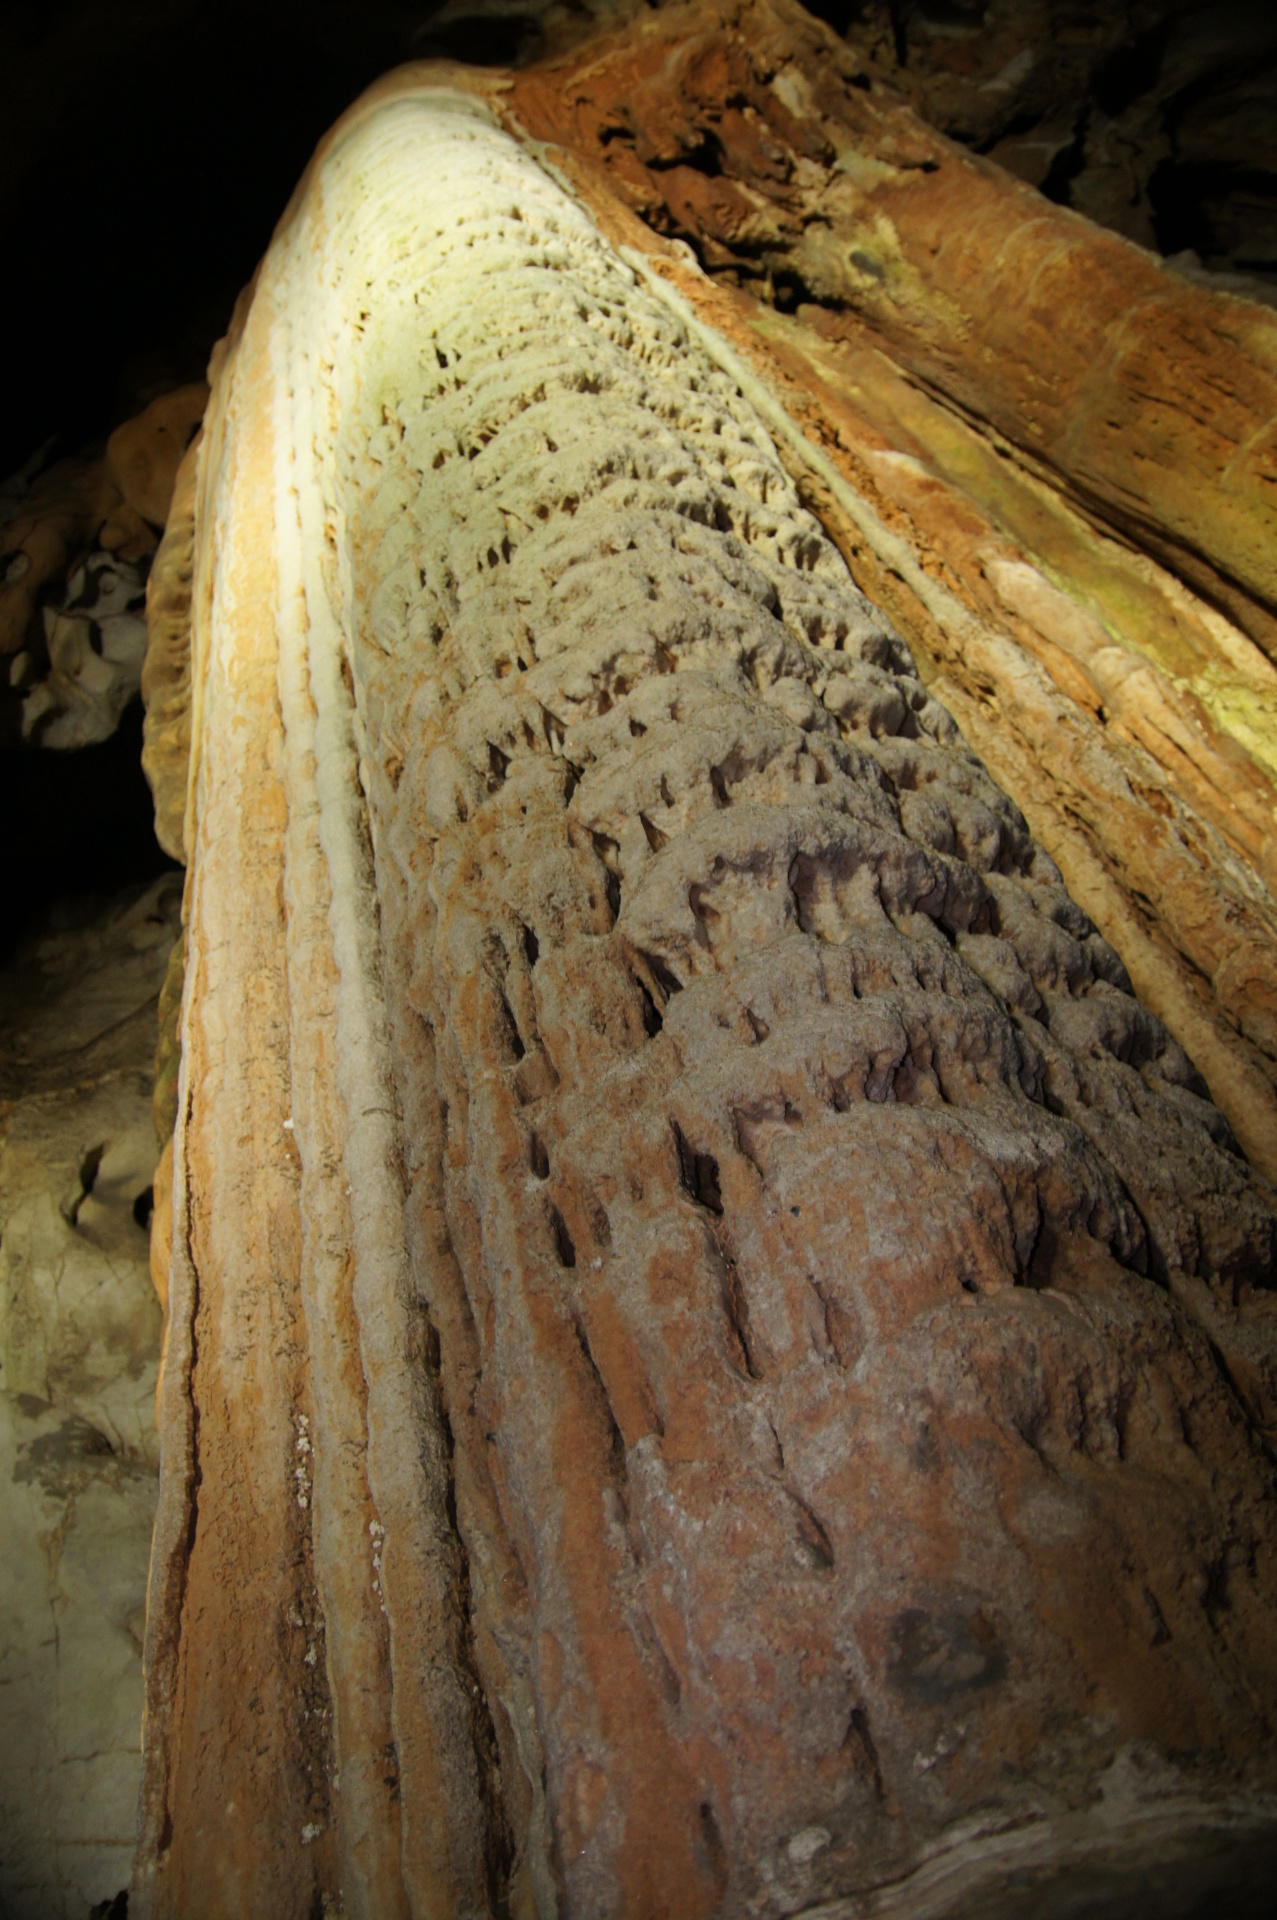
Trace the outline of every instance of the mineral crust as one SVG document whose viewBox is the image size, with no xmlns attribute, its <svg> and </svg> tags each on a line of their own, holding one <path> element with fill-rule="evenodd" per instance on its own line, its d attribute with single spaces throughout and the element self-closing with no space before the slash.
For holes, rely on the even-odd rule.
<svg viewBox="0 0 1277 1920">
<path fill-rule="evenodd" d="M 217 372 L 196 480 L 186 969 L 162 1412 L 163 1471 L 151 1585 L 143 1833 L 130 1910 L 145 1914 L 673 1915 L 1063 1913 L 1080 1884 L 1113 1914 L 1219 1895 L 1259 1903 L 1277 1826 L 1273 1639 L 1274 1204 L 1199 1077 L 920 675 L 893 621 L 862 593 L 786 467 L 774 407 L 479 98 L 409 71 L 368 95 L 325 142 L 279 230 Z"/>
</svg>

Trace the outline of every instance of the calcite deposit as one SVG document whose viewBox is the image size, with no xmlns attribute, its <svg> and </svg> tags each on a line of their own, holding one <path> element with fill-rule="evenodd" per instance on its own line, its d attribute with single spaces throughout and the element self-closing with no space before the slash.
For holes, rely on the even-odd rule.
<svg viewBox="0 0 1277 1920">
<path fill-rule="evenodd" d="M 858 583 L 891 613 L 924 674 L 1059 864 L 1068 885 L 1122 956 L 1139 991 L 1193 1058 L 1254 1163 L 1277 1177 L 1277 925 L 1270 854 L 1277 796 L 1272 404 L 1277 318 L 1260 307 L 1186 286 L 1141 249 L 1100 231 L 938 135 L 873 85 L 870 66 L 790 0 L 740 0 L 729 9 L 678 4 L 517 77 L 500 98 L 509 123 L 544 139 L 611 235 L 637 250 L 783 400 L 803 434 L 783 437 L 801 489 L 849 560 Z"/>
<path fill-rule="evenodd" d="M 686 235 L 709 266 L 770 287 L 773 300 L 827 309 L 824 330 L 836 338 L 866 322 L 916 376 L 1026 452 L 1124 530 L 1174 557 L 1233 604 L 1245 628 L 1273 647 L 1272 605 L 1277 596 L 1270 483 L 1274 451 L 1271 417 L 1277 321 L 1268 311 L 1184 285 L 1150 256 L 1049 204 L 864 86 L 860 60 L 792 0 L 735 0 L 727 8 L 689 0 L 531 71 L 516 88 L 517 108 L 533 132 L 598 155 L 622 191 L 657 229 Z"/>
<path fill-rule="evenodd" d="M 155 832 L 162 848 L 176 860 L 185 860 L 185 823 L 190 744 L 190 661 L 191 587 L 195 525 L 195 495 L 199 441 L 197 433 L 176 472 L 168 519 L 148 576 L 146 591 L 147 645 L 139 683 L 145 707 L 143 766 L 155 799 Z"/>
<path fill-rule="evenodd" d="M 172 1178 L 160 1494 L 150 1589 L 143 1827 L 129 1910 L 144 1915 L 908 1915 L 1097 1912 L 1263 1911 L 1277 1839 L 1271 1434 L 1276 1419 L 1275 1201 L 1189 1060 L 917 667 L 896 621 L 852 576 L 894 574 L 970 659 L 983 635 L 925 599 L 928 555 L 882 541 L 838 463 L 791 402 L 781 347 L 762 376 L 744 325 L 681 290 L 562 156 L 519 141 L 459 73 L 406 73 L 365 97 L 326 141 L 286 215 L 218 364 L 195 477 L 185 978 Z M 987 570 L 1003 605 L 1102 675 L 1102 642 L 1050 600 L 1051 580 L 995 541 Z M 811 123 L 804 97 L 772 72 L 787 130 Z M 730 112 L 759 151 L 755 96 L 730 84 Z M 676 121 L 695 88 L 665 74 L 651 89 Z M 1142 498 L 1169 540 L 1181 508 L 1150 482 Z M 515 127 L 547 96 L 493 91 Z M 1013 677 L 1027 651 L 985 652 Z"/>
</svg>

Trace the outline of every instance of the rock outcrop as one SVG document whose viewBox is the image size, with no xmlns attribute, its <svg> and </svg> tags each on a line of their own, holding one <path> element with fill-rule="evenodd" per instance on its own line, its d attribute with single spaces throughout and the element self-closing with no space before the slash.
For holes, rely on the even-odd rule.
<svg viewBox="0 0 1277 1920">
<path fill-rule="evenodd" d="M 962 721 L 980 712 L 956 663 L 1026 676 L 1031 658 L 966 607 L 958 571 L 928 587 L 928 552 L 869 514 L 841 463 L 891 470 L 881 445 L 794 424 L 792 338 L 751 359 L 751 312 L 671 286 L 580 171 L 575 194 L 447 72 L 385 82 L 327 140 L 282 224 L 218 368 L 195 481 L 186 970 L 174 1157 L 160 1495 L 150 1593 L 143 1831 L 129 1910 L 144 1914 L 874 1914 L 1064 1912 L 1084 1884 L 1096 1912 L 1181 1912 L 1211 1894 L 1260 1913 L 1277 1840 L 1271 1435 L 1277 1414 L 1273 1191 L 1247 1163 L 1194 1068 L 919 672 L 892 618 L 855 584 L 861 566 L 940 631 Z M 1084 676 L 1113 671 L 1045 573 L 968 523 L 991 593 Z M 703 47 L 628 96 L 663 103 L 672 143 L 645 156 L 633 118 L 606 143 L 675 191 Z M 558 87 L 562 144 L 609 72 L 606 46 L 592 67 L 494 95 L 525 129 Z M 730 81 L 714 139 L 769 155 L 750 83 Z M 814 97 L 778 65 L 766 81 L 789 138 L 820 144 Z M 1191 536 L 1245 592 L 1259 590 L 1202 514 Z M 1147 482 L 1138 515 L 1186 539 L 1168 484 Z M 644 61 L 685 15 L 675 8 L 632 37 Z M 691 167 L 705 205 L 734 186 Z M 905 194 L 884 167 L 856 192 Z"/>
<path fill-rule="evenodd" d="M 186 855 L 184 835 L 190 750 L 190 659 L 191 591 L 195 526 L 195 495 L 200 436 L 195 435 L 176 473 L 169 516 L 146 583 L 146 649 L 139 687 L 145 707 L 143 767 L 155 798 L 155 829 L 158 842 L 171 857 L 184 862 Z"/>
<path fill-rule="evenodd" d="M 1183 285 L 1152 257 L 1056 209 L 870 90 L 857 57 L 790 0 L 741 0 L 727 11 L 679 4 L 529 74 L 516 87 L 517 110 L 532 131 L 602 160 L 609 176 L 647 221 L 696 245 L 706 267 L 755 284 L 783 306 L 818 308 L 826 336 L 855 338 L 866 323 L 915 375 L 992 429 L 1136 540 L 1153 544 L 1228 600 L 1258 643 L 1272 642 L 1277 580 L 1273 559 L 1271 395 L 1277 372 L 1277 321 L 1267 311 Z"/>
<path fill-rule="evenodd" d="M 128 1884 L 136 1832 L 146 1575 L 157 1490 L 154 1468 L 113 1452 L 99 1428 L 36 1396 L 0 1391 L 0 1619 L 0 1729 L 5 1740 L 0 1758 L 0 1897 L 13 1920 L 84 1920 L 92 1903 L 109 1900 Z"/>
<path fill-rule="evenodd" d="M 180 886 L 171 880 L 51 928 L 21 949 L 0 981 L 0 1596 L 0 1908 L 15 1920 L 82 1920 L 92 1902 L 113 1898 L 128 1881 L 136 1836 L 145 1590 L 156 1495 L 157 1439 L 152 1416 L 160 1318 L 147 1271 L 147 1230 L 157 1149 L 150 1105 L 156 998 L 176 928 Z"/>
<path fill-rule="evenodd" d="M 208 397 L 207 387 L 201 382 L 179 387 L 154 399 L 141 413 L 118 427 L 108 439 L 105 454 L 106 472 L 127 507 L 149 526 L 163 527 L 169 515 L 181 463 L 202 420 Z"/>
<path fill-rule="evenodd" d="M 904 96 L 929 123 L 1094 221 L 1173 258 L 1178 270 L 1223 278 L 1257 298 L 1277 299 L 1277 23 L 1265 9 L 1248 5 L 1219 7 L 1202 0 L 1134 0 L 1119 8 L 1095 9 L 1066 0 L 940 0 L 937 5 L 819 0 L 810 8 L 844 32 L 874 80 Z"/>
<path fill-rule="evenodd" d="M 125 708 L 137 696 L 148 642 L 143 606 L 148 565 L 170 509 L 179 462 L 202 417 L 208 389 L 198 382 L 164 395 L 114 431 L 105 449 L 58 462 L 28 482 L 22 479 L 0 524 L 0 746 L 33 745 L 63 750 L 89 746 L 112 736 Z"/>
</svg>

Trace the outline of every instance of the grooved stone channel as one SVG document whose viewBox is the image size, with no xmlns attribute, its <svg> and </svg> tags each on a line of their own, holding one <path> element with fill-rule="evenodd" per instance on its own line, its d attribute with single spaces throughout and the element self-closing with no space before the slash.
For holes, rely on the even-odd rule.
<svg viewBox="0 0 1277 1920">
<path fill-rule="evenodd" d="M 1273 1826 L 1272 1502 L 1274 1209 L 1196 1076 L 1101 941 L 797 497 L 758 414 L 547 173 L 472 101 L 407 78 L 382 86 L 335 130 L 281 226 L 215 384 L 197 497 L 189 941 L 159 1519 L 152 1579 L 145 1828 L 133 1898 L 142 1913 L 637 1915 L 832 1913 L 892 1912 L 999 1912 L 993 1888 L 1091 1885 L 1117 1904 L 1150 1871 L 1178 1874 L 1186 1896 L 1246 1875 Z"/>
</svg>

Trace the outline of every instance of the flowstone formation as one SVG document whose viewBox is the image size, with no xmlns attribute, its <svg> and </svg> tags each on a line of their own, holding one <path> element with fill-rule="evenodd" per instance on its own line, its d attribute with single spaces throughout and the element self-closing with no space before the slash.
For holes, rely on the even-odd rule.
<svg viewBox="0 0 1277 1920">
<path fill-rule="evenodd" d="M 1070 890 L 1121 954 L 1138 991 L 1193 1059 L 1253 1164 L 1277 1179 L 1277 916 L 1272 826 L 1277 809 L 1277 578 L 1273 570 L 1277 317 L 1252 303 L 1189 287 L 1143 249 L 1103 232 L 936 133 L 879 87 L 871 66 L 790 0 L 685 0 L 512 77 L 494 96 L 509 123 L 542 140 L 610 235 L 641 252 L 698 320 L 728 339 L 786 413 L 777 440 L 800 488 L 866 589 L 907 636 L 922 674 L 1059 865 Z"/>
<path fill-rule="evenodd" d="M 782 461 L 778 405 L 637 253 L 623 255 L 556 175 L 452 75 L 405 73 L 366 96 L 319 151 L 217 361 L 194 489 L 186 969 L 173 1175 L 159 1510 L 150 1588 L 143 1830 L 129 1911 L 150 1915 L 1022 1914 L 1188 1910 L 1212 1894 L 1261 1912 L 1277 1838 L 1273 1644 L 1274 1206 L 1198 1076 L 918 673 L 894 625 L 860 590 Z"/>
</svg>

